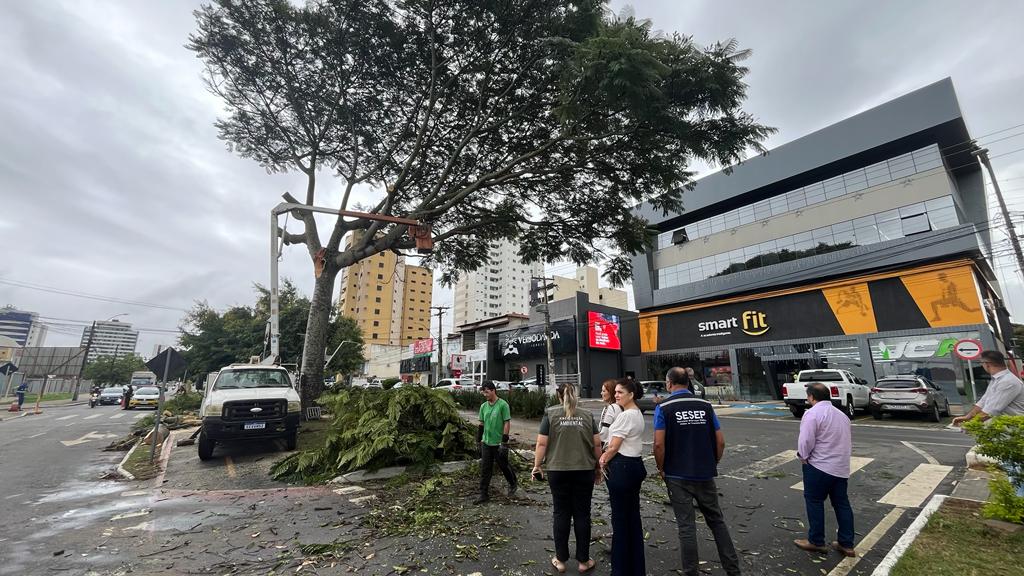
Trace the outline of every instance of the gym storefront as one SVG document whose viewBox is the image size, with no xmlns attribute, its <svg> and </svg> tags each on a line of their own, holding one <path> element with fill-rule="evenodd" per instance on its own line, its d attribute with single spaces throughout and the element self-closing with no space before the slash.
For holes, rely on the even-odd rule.
<svg viewBox="0 0 1024 576">
<path fill-rule="evenodd" d="M 762 294 L 646 312 L 640 314 L 641 347 L 646 378 L 660 379 L 671 366 L 692 367 L 706 384 L 730 384 L 738 398 L 749 400 L 780 399 L 782 383 L 791 382 L 800 370 L 815 368 L 843 368 L 871 383 L 882 376 L 913 373 L 926 376 L 943 389 L 953 404 L 971 402 L 971 381 L 966 363 L 952 355 L 952 346 L 959 338 L 979 338 L 985 348 L 1000 349 L 997 322 L 982 303 L 992 299 L 986 284 L 977 280 L 972 261 L 962 260 L 803 286 Z M 973 367 L 978 395 L 984 392 L 988 376 L 975 363 Z"/>
</svg>

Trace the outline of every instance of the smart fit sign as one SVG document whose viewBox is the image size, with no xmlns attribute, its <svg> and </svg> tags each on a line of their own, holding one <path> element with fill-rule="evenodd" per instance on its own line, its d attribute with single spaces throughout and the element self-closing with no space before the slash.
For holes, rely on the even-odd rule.
<svg viewBox="0 0 1024 576">
<path fill-rule="evenodd" d="M 743 311 L 740 317 L 742 321 L 742 328 L 739 324 L 740 319 L 736 317 L 725 319 L 701 322 L 697 325 L 702 337 L 720 336 L 731 334 L 730 330 L 737 328 L 749 336 L 760 336 L 766 334 L 770 328 L 767 323 L 766 314 L 761 311 Z"/>
</svg>

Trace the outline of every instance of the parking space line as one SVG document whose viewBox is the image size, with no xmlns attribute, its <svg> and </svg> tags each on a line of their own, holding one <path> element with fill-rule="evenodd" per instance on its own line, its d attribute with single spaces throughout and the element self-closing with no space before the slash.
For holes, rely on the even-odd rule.
<svg viewBox="0 0 1024 576">
<path fill-rule="evenodd" d="M 844 558 L 827 576 L 846 576 L 898 520 L 903 514 L 906 509 L 897 507 L 890 511 L 856 546 L 858 556 Z"/>
<path fill-rule="evenodd" d="M 797 459 L 797 450 L 787 450 L 748 465 L 723 476 L 740 480 L 748 480 L 773 468 L 781 466 Z"/>
<path fill-rule="evenodd" d="M 77 414 L 72 414 L 70 415 L 54 419 L 57 421 L 60 421 L 69 419 L 74 418 L 78 416 Z"/>
<path fill-rule="evenodd" d="M 83 419 L 85 420 L 99 418 L 103 414 L 96 414 L 94 415 L 88 416 Z"/>
<path fill-rule="evenodd" d="M 232 458 L 229 456 L 225 456 L 225 461 L 226 465 L 227 473 L 230 478 L 237 478 L 237 473 Z"/>
<path fill-rule="evenodd" d="M 913 508 L 920 507 L 953 468 L 950 466 L 928 464 L 920 464 L 884 496 L 877 502 L 907 508 Z"/>
<path fill-rule="evenodd" d="M 929 454 L 923 450 L 917 447 L 913 444 L 906 441 L 902 441 L 902 444 L 914 451 L 926 459 L 926 461 L 930 464 L 938 465 L 940 463 L 936 459 Z"/>
<path fill-rule="evenodd" d="M 873 458 L 851 456 L 850 461 L 850 473 L 851 475 L 861 469 L 874 460 Z M 793 489 L 802 491 L 804 487 L 802 481 L 790 487 Z"/>
</svg>

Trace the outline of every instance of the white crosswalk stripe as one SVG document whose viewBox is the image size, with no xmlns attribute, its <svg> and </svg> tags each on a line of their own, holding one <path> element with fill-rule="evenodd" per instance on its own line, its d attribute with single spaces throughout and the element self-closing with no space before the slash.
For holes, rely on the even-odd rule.
<svg viewBox="0 0 1024 576">
<path fill-rule="evenodd" d="M 117 419 L 122 418 L 125 414 L 123 413 L 119 413 L 114 415 L 109 419 Z"/>
<path fill-rule="evenodd" d="M 913 508 L 920 507 L 948 474 L 952 470 L 952 466 L 929 464 L 919 464 L 917 468 L 901 480 L 901 482 L 880 499 L 878 503 L 889 504 L 904 508 Z"/>
<path fill-rule="evenodd" d="M 851 475 L 861 469 L 874 460 L 873 458 L 851 456 L 850 461 L 850 471 Z M 804 487 L 802 481 L 790 487 L 793 489 L 802 491 Z"/>
<path fill-rule="evenodd" d="M 75 414 L 71 414 L 73 415 L 63 416 L 65 417 L 56 418 L 57 421 L 67 420 L 68 419 L 75 418 L 79 415 Z"/>
<path fill-rule="evenodd" d="M 722 476 L 739 480 L 748 480 L 757 476 L 769 470 L 786 464 L 797 459 L 797 450 L 787 450 L 741 468 Z"/>
<path fill-rule="evenodd" d="M 103 415 L 101 414 L 97 414 L 89 416 L 88 416 L 84 418 L 84 420 L 95 419 L 93 418 L 98 418 Z"/>
<path fill-rule="evenodd" d="M 145 416 L 145 414 L 140 413 L 134 415 L 133 419 L 139 419 Z"/>
</svg>

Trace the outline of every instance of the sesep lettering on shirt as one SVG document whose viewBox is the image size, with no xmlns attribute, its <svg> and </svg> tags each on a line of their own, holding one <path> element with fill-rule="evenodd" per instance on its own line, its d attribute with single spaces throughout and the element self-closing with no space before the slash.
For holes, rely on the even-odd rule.
<svg viewBox="0 0 1024 576">
<path fill-rule="evenodd" d="M 675 413 L 677 424 L 683 425 L 694 424 L 703 424 L 707 422 L 707 411 L 703 410 L 691 410 L 687 411 L 679 411 Z"/>
</svg>

